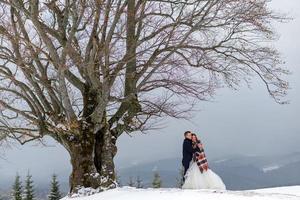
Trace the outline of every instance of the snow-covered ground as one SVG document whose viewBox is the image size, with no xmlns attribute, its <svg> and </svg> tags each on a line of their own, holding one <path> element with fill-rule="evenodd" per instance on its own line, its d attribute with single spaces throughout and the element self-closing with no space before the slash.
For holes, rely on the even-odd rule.
<svg viewBox="0 0 300 200">
<path fill-rule="evenodd" d="M 281 167 L 278 165 L 273 165 L 271 166 L 263 167 L 262 171 L 266 173 L 267 172 L 279 169 Z"/>
<path fill-rule="evenodd" d="M 86 197 L 68 198 L 66 197 L 61 200 L 142 200 L 140 199 L 147 200 L 194 200 L 192 199 L 199 200 L 251 200 L 300 200 L 300 186 L 291 186 L 289 187 L 269 188 L 256 190 L 240 191 L 225 191 L 203 190 L 194 190 L 168 189 L 137 189 L 129 187 L 118 188 L 97 194 Z"/>
<path fill-rule="evenodd" d="M 287 187 L 283 187 L 269 188 L 268 188 L 256 190 L 253 191 L 264 194 L 277 194 L 275 193 L 286 194 L 291 195 L 298 196 L 300 200 L 300 186 L 291 186 Z"/>
</svg>

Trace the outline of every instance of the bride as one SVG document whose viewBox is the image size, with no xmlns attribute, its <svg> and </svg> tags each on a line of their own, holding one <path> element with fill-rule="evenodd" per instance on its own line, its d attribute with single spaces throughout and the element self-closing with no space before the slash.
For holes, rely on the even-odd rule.
<svg viewBox="0 0 300 200">
<path fill-rule="evenodd" d="M 196 135 L 197 134 L 192 134 L 193 147 L 197 151 L 194 153 L 192 161 L 190 162 L 190 166 L 186 173 L 185 177 L 185 181 L 182 187 L 184 189 L 216 189 L 223 190 L 227 189 L 221 178 L 208 167 L 208 164 L 205 155 L 202 143 L 198 139 Z"/>
</svg>

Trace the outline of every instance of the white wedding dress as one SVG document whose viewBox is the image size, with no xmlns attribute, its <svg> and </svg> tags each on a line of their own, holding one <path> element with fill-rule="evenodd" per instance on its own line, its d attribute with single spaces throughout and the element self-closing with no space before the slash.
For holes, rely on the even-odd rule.
<svg viewBox="0 0 300 200">
<path fill-rule="evenodd" d="M 209 189 L 226 190 L 226 187 L 221 178 L 215 173 L 210 169 L 206 170 L 202 174 L 196 162 L 191 161 L 190 166 L 186 173 L 185 177 L 185 181 L 182 187 L 184 189 Z"/>
</svg>

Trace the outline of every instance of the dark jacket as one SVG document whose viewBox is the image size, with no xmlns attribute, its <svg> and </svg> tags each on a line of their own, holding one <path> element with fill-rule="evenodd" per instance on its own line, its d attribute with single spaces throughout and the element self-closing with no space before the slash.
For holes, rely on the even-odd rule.
<svg viewBox="0 0 300 200">
<path fill-rule="evenodd" d="M 193 153 L 197 152 L 195 151 L 197 150 L 192 147 L 192 140 L 185 138 L 183 144 L 183 157 L 182 162 L 183 166 L 189 166 L 189 164 L 193 157 Z"/>
</svg>

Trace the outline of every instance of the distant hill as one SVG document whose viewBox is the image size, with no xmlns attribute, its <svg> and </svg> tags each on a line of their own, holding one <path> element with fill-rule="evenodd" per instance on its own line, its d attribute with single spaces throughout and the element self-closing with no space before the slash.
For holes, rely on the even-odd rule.
<svg viewBox="0 0 300 200">
<path fill-rule="evenodd" d="M 276 187 L 294 185 L 300 185 L 300 152 L 285 155 L 267 156 L 248 156 L 234 155 L 225 157 L 221 159 L 209 160 L 209 165 L 216 173 L 220 175 L 229 190 L 247 190 L 270 187 Z M 162 181 L 162 186 L 166 188 L 177 187 L 177 178 L 179 178 L 179 171 L 181 167 L 181 158 L 170 158 L 156 161 L 151 161 L 147 163 L 138 163 L 128 164 L 126 168 L 118 168 L 117 173 L 120 178 L 122 186 L 127 185 L 130 177 L 134 179 L 138 176 L 143 180 L 144 187 L 151 187 L 154 171 L 159 171 Z M 45 179 L 43 183 L 41 180 L 35 182 L 37 195 L 40 200 L 44 200 L 49 190 L 50 176 L 49 179 Z M 11 185 L 15 177 L 11 177 L 11 180 L 5 180 L 1 179 L 0 184 L 0 197 L 8 197 Z M 64 193 L 68 193 L 68 172 L 65 172 L 60 179 L 65 181 L 60 181 L 61 189 Z M 4 200 L 8 199 L 10 198 L 4 198 Z"/>
<path fill-rule="evenodd" d="M 243 190 L 290 185 L 300 185 L 300 152 L 281 156 L 245 156 L 235 155 L 220 159 L 221 160 L 215 160 L 209 161 L 210 166 L 215 172 L 221 176 L 228 189 L 233 190 Z M 179 172 L 181 165 L 181 158 L 172 158 L 136 165 L 118 170 L 118 175 L 120 176 L 121 184 L 126 185 L 131 176 L 134 180 L 138 175 L 143 180 L 145 187 L 150 187 L 154 171 L 158 171 L 160 174 L 163 181 L 163 187 L 176 187 L 176 180 L 179 176 Z"/>
</svg>

